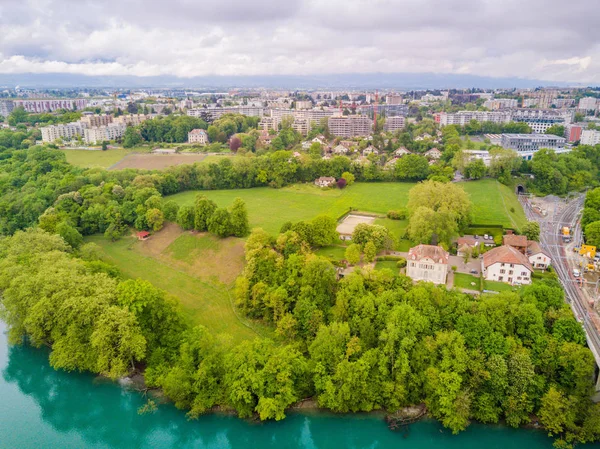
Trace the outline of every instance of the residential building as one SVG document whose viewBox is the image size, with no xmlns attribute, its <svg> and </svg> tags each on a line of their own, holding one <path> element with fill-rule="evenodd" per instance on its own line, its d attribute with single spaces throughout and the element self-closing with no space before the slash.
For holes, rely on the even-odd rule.
<svg viewBox="0 0 600 449">
<path fill-rule="evenodd" d="M 558 98 L 553 101 L 552 105 L 559 109 L 561 109 L 573 107 L 575 100 L 572 98 Z"/>
<path fill-rule="evenodd" d="M 328 118 L 328 125 L 330 133 L 337 136 L 347 137 L 362 136 L 367 136 L 371 134 L 372 130 L 372 120 L 365 116 L 357 115 L 352 115 L 348 116 L 333 116 Z"/>
<path fill-rule="evenodd" d="M 468 254 L 470 256 L 476 248 L 479 249 L 480 245 L 480 241 L 473 236 L 464 236 L 457 239 L 457 256 L 463 257 Z"/>
<path fill-rule="evenodd" d="M 309 100 L 299 100 L 295 102 L 295 107 L 297 110 L 306 109 L 311 109 L 313 106 L 312 102 Z"/>
<path fill-rule="evenodd" d="M 202 129 L 194 129 L 188 133 L 188 143 L 197 143 L 203 145 L 209 144 L 209 140 L 208 135 L 206 131 Z"/>
<path fill-rule="evenodd" d="M 80 120 L 81 122 L 86 124 L 88 128 L 94 127 L 105 126 L 113 122 L 113 115 L 87 115 L 83 116 Z"/>
<path fill-rule="evenodd" d="M 535 152 L 542 148 L 546 148 L 551 149 L 558 153 L 570 151 L 569 149 L 565 149 L 566 138 L 553 135 L 539 134 L 502 134 L 502 138 L 501 143 L 502 147 L 515 150 L 519 155 L 525 159 L 530 160 Z"/>
<path fill-rule="evenodd" d="M 541 246 L 538 242 L 529 240 L 527 247 L 527 256 L 531 265 L 534 269 L 538 269 L 547 270 L 551 263 L 551 258 L 549 254 L 541 248 Z"/>
<path fill-rule="evenodd" d="M 315 180 L 315 185 L 319 187 L 329 187 L 333 186 L 336 182 L 336 179 L 333 177 L 320 177 Z"/>
<path fill-rule="evenodd" d="M 447 275 L 449 257 L 449 253 L 439 246 L 421 244 L 410 249 L 407 258 L 407 263 L 406 274 L 414 280 L 419 281 L 428 281 L 437 284 L 445 284 Z"/>
<path fill-rule="evenodd" d="M 491 99 L 484 102 L 483 106 L 491 110 L 498 110 L 503 109 L 518 108 L 518 99 Z"/>
<path fill-rule="evenodd" d="M 385 100 L 386 104 L 391 105 L 399 105 L 403 103 L 403 98 L 401 95 L 397 94 L 390 94 L 385 97 Z"/>
<path fill-rule="evenodd" d="M 84 128 L 84 141 L 89 144 L 98 144 L 105 141 L 117 140 L 123 136 L 127 127 L 127 125 L 119 123 L 112 123 L 104 126 L 89 128 Z"/>
<path fill-rule="evenodd" d="M 507 234 L 503 236 L 503 245 L 507 245 L 512 247 L 516 249 L 523 254 L 526 254 L 527 250 L 528 241 L 525 235 Z"/>
<path fill-rule="evenodd" d="M 570 124 L 565 126 L 565 132 L 564 136 L 569 144 L 578 141 L 580 141 L 583 128 L 580 124 Z"/>
<path fill-rule="evenodd" d="M 79 121 L 65 124 L 60 124 L 47 126 L 40 129 L 42 136 L 42 141 L 45 143 L 52 143 L 58 139 L 65 140 L 71 140 L 84 135 L 84 130 L 86 125 Z"/>
<path fill-rule="evenodd" d="M 527 256 L 511 246 L 504 245 L 485 252 L 482 261 L 482 271 L 483 275 L 486 280 L 502 282 L 512 285 L 527 284 L 531 283 L 532 266 Z"/>
<path fill-rule="evenodd" d="M 523 102 L 522 107 L 525 108 L 538 107 L 539 102 L 537 98 L 525 98 L 527 99 L 523 99 Z"/>
<path fill-rule="evenodd" d="M 349 151 L 350 150 L 346 147 L 340 144 L 341 145 L 337 145 L 334 149 L 333 147 L 333 153 L 339 155 L 343 155 L 348 153 Z"/>
<path fill-rule="evenodd" d="M 401 157 L 408 154 L 412 154 L 411 152 L 404 147 L 401 147 L 394 151 L 395 156 L 400 157 Z"/>
<path fill-rule="evenodd" d="M 10 100 L 4 100 L 0 101 L 0 115 L 4 117 L 8 117 L 8 116 L 12 111 L 14 108 L 14 101 Z"/>
<path fill-rule="evenodd" d="M 363 156 L 367 156 L 371 154 L 375 154 L 375 155 L 379 154 L 379 151 L 373 146 L 371 145 L 366 148 L 362 151 Z"/>
<path fill-rule="evenodd" d="M 463 126 L 467 124 L 472 120 L 480 122 L 507 123 L 511 121 L 511 113 L 507 111 L 495 111 L 491 112 L 487 111 L 461 111 L 454 113 L 447 113 L 443 112 L 434 114 L 434 119 L 440 126 L 455 125 Z"/>
<path fill-rule="evenodd" d="M 395 132 L 404 129 L 405 125 L 405 120 L 406 120 L 404 116 L 395 116 L 391 117 L 386 117 L 384 125 L 384 132 Z"/>
<path fill-rule="evenodd" d="M 424 153 L 424 156 L 428 158 L 429 159 L 437 160 L 441 158 L 442 153 L 439 149 L 435 148 L 432 148 Z"/>
<path fill-rule="evenodd" d="M 578 107 L 578 109 L 586 111 L 594 110 L 595 111 L 597 109 L 598 105 L 598 99 L 593 97 L 584 97 L 579 100 Z"/>
<path fill-rule="evenodd" d="M 152 118 L 152 116 L 148 114 L 149 115 L 139 114 L 128 114 L 126 115 L 122 115 L 113 119 L 113 123 L 126 125 L 137 126 L 144 122 L 144 121 Z"/>
<path fill-rule="evenodd" d="M 586 145 L 595 145 L 600 144 L 600 131 L 596 130 L 592 130 L 586 129 L 581 131 L 581 136 L 580 143 Z"/>
<path fill-rule="evenodd" d="M 570 124 L 574 118 L 574 111 L 556 110 L 526 109 L 518 109 L 511 111 L 511 120 L 517 122 L 522 122 L 527 123 L 534 133 L 544 134 L 548 128 L 554 125 L 563 125 Z"/>
<path fill-rule="evenodd" d="M 485 166 L 490 166 L 492 158 L 487 150 L 463 150 L 462 151 L 466 158 L 468 162 L 470 162 L 478 159 L 482 160 Z"/>
<path fill-rule="evenodd" d="M 88 99 L 41 99 L 39 100 L 13 100 L 13 107 L 18 107 L 22 106 L 27 112 L 36 113 L 51 112 L 59 109 L 74 110 L 80 110 L 86 108 Z"/>
<path fill-rule="evenodd" d="M 248 116 L 253 116 L 262 117 L 264 114 L 264 107 L 237 106 L 232 107 L 217 107 L 193 109 L 189 109 L 187 112 L 187 116 L 197 117 L 201 118 L 205 116 L 210 119 L 213 120 L 218 118 L 225 114 L 230 113 L 240 114 Z"/>
</svg>

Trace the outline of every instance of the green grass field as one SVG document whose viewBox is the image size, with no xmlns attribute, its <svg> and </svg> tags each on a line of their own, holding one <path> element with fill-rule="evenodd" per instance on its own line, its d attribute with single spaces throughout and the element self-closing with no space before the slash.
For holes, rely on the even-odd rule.
<svg viewBox="0 0 600 449">
<path fill-rule="evenodd" d="M 505 283 L 493 281 L 484 280 L 484 290 L 489 290 L 493 291 L 502 292 L 518 291 L 521 287 L 513 286 L 510 285 Z"/>
<path fill-rule="evenodd" d="M 192 324 L 202 324 L 216 334 L 227 333 L 236 341 L 255 338 L 259 335 L 271 336 L 271 330 L 256 323 L 250 323 L 237 315 L 232 308 L 232 300 L 227 293 L 233 283 L 224 284 L 213 277 L 208 278 L 196 276 L 194 270 L 202 270 L 203 257 L 207 250 L 220 250 L 219 244 L 214 244 L 213 239 L 184 233 L 159 253 L 153 254 L 145 250 L 144 244 L 151 242 L 153 237 L 147 242 L 139 242 L 131 237 L 125 237 L 116 242 L 111 242 L 99 234 L 85 239 L 101 246 L 103 259 L 116 265 L 126 278 L 140 278 L 150 281 L 153 285 L 166 291 L 179 299 L 184 313 Z M 192 269 L 192 263 L 197 263 L 201 266 L 196 266 Z M 232 280 L 240 273 L 233 273 Z M 221 267 L 224 271 L 230 267 Z"/>
<path fill-rule="evenodd" d="M 473 276 L 469 274 L 461 273 L 454 273 L 454 288 L 461 288 L 471 290 L 479 290 L 480 282 L 480 278 L 476 276 Z M 473 282 L 476 285 L 472 285 Z"/>
<path fill-rule="evenodd" d="M 375 269 L 384 269 L 386 268 L 392 270 L 396 276 L 399 272 L 399 269 L 397 265 L 397 261 L 377 261 L 375 267 Z"/>
<path fill-rule="evenodd" d="M 228 207 L 237 196 L 245 201 L 248 208 L 251 227 L 260 227 L 273 234 L 278 232 L 282 224 L 288 221 L 294 222 L 311 219 L 321 214 L 327 214 L 337 219 L 351 207 L 360 211 L 376 213 L 384 215 L 389 210 L 407 206 L 408 194 L 414 183 L 357 183 L 343 190 L 322 190 L 310 184 L 299 184 L 280 189 L 263 188 L 205 191 L 201 192 L 214 201 L 221 207 Z M 461 183 L 463 187 L 470 195 L 473 205 L 473 221 L 478 224 L 497 224 L 509 227 L 521 227 L 526 221 L 525 215 L 512 190 L 494 180 L 485 180 Z M 389 227 L 397 237 L 404 233 L 407 222 L 381 219 L 377 221 Z M 188 191 L 169 197 L 182 205 L 192 205 L 198 191 Z"/>
<path fill-rule="evenodd" d="M 327 247 L 318 248 L 315 252 L 315 254 L 328 258 L 328 259 L 337 261 L 345 259 L 345 253 L 346 247 L 342 246 L 329 246 Z"/>
<path fill-rule="evenodd" d="M 59 150 L 66 154 L 67 162 L 75 166 L 85 168 L 107 168 L 118 162 L 124 157 L 132 152 L 131 150 L 121 149 L 109 149 L 105 151 L 89 150 L 76 150 L 67 149 L 63 150 Z"/>
</svg>

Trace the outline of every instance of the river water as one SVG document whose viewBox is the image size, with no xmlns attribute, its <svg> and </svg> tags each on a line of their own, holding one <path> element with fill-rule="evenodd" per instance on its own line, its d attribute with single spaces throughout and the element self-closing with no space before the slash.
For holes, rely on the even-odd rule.
<svg viewBox="0 0 600 449">
<path fill-rule="evenodd" d="M 137 410 L 146 403 L 139 393 L 124 390 L 116 384 L 96 381 L 92 375 L 59 372 L 48 366 L 47 351 L 22 346 L 8 347 L 6 339 L 6 326 L 0 321 L 0 449 L 91 448 L 205 448 L 216 449 L 289 448 L 293 449 L 334 448 L 401 448 L 411 449 L 456 448 L 464 449 L 477 448 L 497 449 L 520 448 L 533 449 L 552 448 L 552 440 L 539 431 L 510 429 L 500 426 L 473 425 L 464 433 L 454 436 L 434 421 L 424 421 L 411 426 L 407 435 L 389 431 L 381 418 L 373 415 L 334 415 L 319 413 L 290 414 L 284 421 L 252 424 L 234 417 L 209 415 L 193 421 L 187 420 L 184 413 L 169 405 L 162 405 L 153 413 L 140 415 Z"/>
</svg>

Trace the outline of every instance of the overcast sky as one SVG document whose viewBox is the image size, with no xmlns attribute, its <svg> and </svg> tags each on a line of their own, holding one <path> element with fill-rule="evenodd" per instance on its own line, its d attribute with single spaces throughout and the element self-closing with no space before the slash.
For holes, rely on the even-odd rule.
<svg viewBox="0 0 600 449">
<path fill-rule="evenodd" d="M 173 75 L 183 77 L 207 75 L 237 75 L 405 72 L 455 73 L 502 77 L 513 76 L 546 80 L 600 84 L 600 9 L 596 0 L 92 0 L 0 0 L 0 73 L 72 73 L 92 75 Z"/>
</svg>

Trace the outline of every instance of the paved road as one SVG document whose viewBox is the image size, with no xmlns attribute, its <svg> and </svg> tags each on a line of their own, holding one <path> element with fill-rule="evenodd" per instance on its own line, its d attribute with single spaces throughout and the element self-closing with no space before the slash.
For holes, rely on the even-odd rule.
<svg viewBox="0 0 600 449">
<path fill-rule="evenodd" d="M 541 229 L 540 242 L 543 248 L 548 251 L 552 259 L 552 264 L 565 291 L 566 300 L 570 305 L 575 315 L 584 328 L 588 344 L 595 358 L 597 365 L 600 366 L 600 338 L 599 331 L 594 324 L 592 316 L 593 312 L 587 302 L 586 298 L 579 285 L 579 281 L 572 276 L 572 268 L 566 255 L 561 235 L 562 227 L 567 226 L 573 230 L 573 241 L 577 243 L 582 240 L 579 218 L 583 207 L 584 196 L 581 195 L 567 202 L 561 201 L 557 202 L 553 213 L 544 218 L 532 209 L 527 197 L 521 195 L 520 199 L 529 220 L 538 221 Z"/>
</svg>

